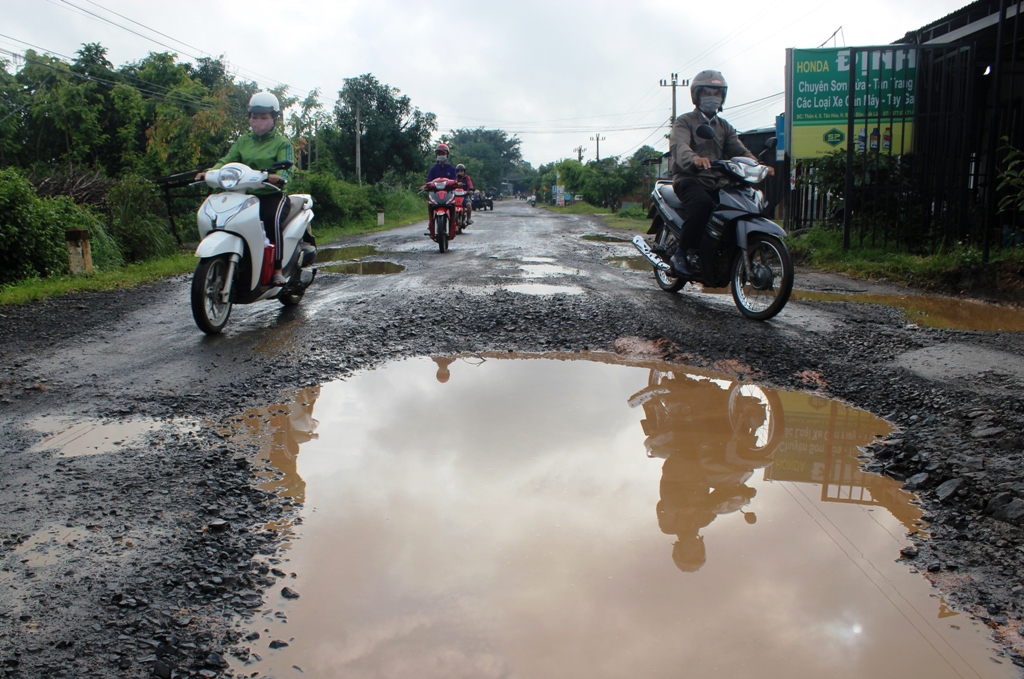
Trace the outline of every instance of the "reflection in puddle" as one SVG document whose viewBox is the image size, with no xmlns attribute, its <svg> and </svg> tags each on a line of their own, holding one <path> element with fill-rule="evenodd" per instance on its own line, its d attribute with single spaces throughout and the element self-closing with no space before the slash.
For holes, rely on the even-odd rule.
<svg viewBox="0 0 1024 679">
<path fill-rule="evenodd" d="M 601 242 L 611 242 L 622 243 L 629 242 L 629 240 L 624 238 L 598 234 L 588 234 L 581 237 L 583 240 Z"/>
<path fill-rule="evenodd" d="M 405 270 L 404 266 L 389 262 L 371 261 L 373 262 L 352 262 L 328 265 L 319 268 L 319 271 L 342 274 L 371 275 L 378 275 L 399 273 Z"/>
<path fill-rule="evenodd" d="M 558 294 L 575 295 L 583 294 L 583 288 L 576 286 L 566 286 L 532 283 L 525 284 L 515 284 L 502 286 L 502 289 L 516 293 L 535 295 L 554 295 Z"/>
<path fill-rule="evenodd" d="M 149 435 L 165 429 L 173 436 L 179 436 L 198 429 L 196 422 L 176 420 L 172 422 L 146 418 L 140 418 L 121 421 L 108 421 L 93 419 L 82 421 L 67 417 L 42 417 L 30 423 L 30 428 L 36 431 L 51 434 L 30 448 L 32 452 L 57 449 L 64 458 L 107 453 L 140 443 Z"/>
<path fill-rule="evenodd" d="M 519 267 L 524 273 L 524 278 L 542 278 L 575 275 L 580 275 L 580 270 L 553 264 L 523 264 Z"/>
<path fill-rule="evenodd" d="M 614 257 L 606 257 L 603 261 L 616 268 L 640 271 L 652 271 L 653 267 L 647 259 L 641 256 L 616 256 Z"/>
<path fill-rule="evenodd" d="M 1024 331 L 1024 310 L 994 305 L 976 301 L 923 295 L 890 295 L 818 292 L 794 290 L 791 297 L 797 300 L 830 302 L 835 301 L 877 304 L 901 308 L 907 320 L 921 326 L 950 329 L 984 331 Z"/>
<path fill-rule="evenodd" d="M 223 432 L 236 441 L 254 441 L 261 444 L 261 451 L 254 463 L 256 474 L 261 480 L 257 485 L 265 490 L 279 493 L 301 503 L 305 500 L 305 483 L 298 473 L 296 466 L 300 445 L 318 438 L 315 432 L 318 422 L 312 416 L 313 408 L 320 393 L 320 387 L 309 387 L 299 391 L 291 403 L 247 410 L 242 416 L 228 422 L 229 429 Z"/>
<path fill-rule="evenodd" d="M 361 258 L 378 254 L 380 253 L 374 246 L 366 245 L 355 246 L 336 248 L 320 248 L 317 253 L 316 262 L 318 263 L 360 259 Z"/>
<path fill-rule="evenodd" d="M 270 605 L 252 627 L 262 635 L 248 647 L 263 660 L 233 661 L 237 672 L 290 677 L 293 665 L 309 676 L 526 677 L 741 677 L 810 677 L 1015 677 L 1012 666 L 993 663 L 981 627 L 959 617 L 954 630 L 926 580 L 897 561 L 907 531 L 918 526 L 919 511 L 894 481 L 858 471 L 857 449 L 890 428 L 871 414 L 802 393 L 779 392 L 714 373 L 668 364 L 629 365 L 611 356 L 595 355 L 598 361 L 409 359 L 298 396 L 308 407 L 277 412 L 282 428 L 296 422 L 294 454 L 286 459 L 284 487 L 302 487 L 305 501 L 285 569 L 298 577 L 280 580 L 264 598 Z M 282 599 L 284 585 L 300 593 L 300 599 Z M 274 411 L 242 418 L 266 423 Z M 319 426 L 313 439 L 313 397 Z"/>
</svg>

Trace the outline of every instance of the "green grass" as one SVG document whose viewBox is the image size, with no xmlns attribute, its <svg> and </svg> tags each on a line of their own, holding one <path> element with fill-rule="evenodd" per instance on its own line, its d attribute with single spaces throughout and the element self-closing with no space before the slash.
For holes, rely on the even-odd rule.
<svg viewBox="0 0 1024 679">
<path fill-rule="evenodd" d="M 100 271 L 90 275 L 64 276 L 45 278 L 35 278 L 4 286 L 0 290 L 0 306 L 15 305 L 84 291 L 105 290 L 130 287 L 154 281 L 167 276 L 182 274 L 192 271 L 195 267 L 196 259 L 192 254 L 183 253 L 163 257 L 109 271 Z"/>
<path fill-rule="evenodd" d="M 977 269 L 982 266 L 982 252 L 976 247 L 959 247 L 953 250 L 926 256 L 912 254 L 892 249 L 852 247 L 844 253 L 842 245 L 842 231 L 833 229 L 814 228 L 786 241 L 797 263 L 816 268 L 871 279 L 883 278 L 925 287 L 941 287 L 955 274 Z M 1018 250 L 994 250 L 991 257 L 991 263 L 1013 263 L 1024 264 L 1024 253 Z"/>
<path fill-rule="evenodd" d="M 426 203 L 422 203 L 414 209 L 407 209 L 395 215 L 385 214 L 385 225 L 381 227 L 377 226 L 376 216 L 361 223 L 343 225 L 329 224 L 317 224 L 314 219 L 313 231 L 319 245 L 325 245 L 330 244 L 346 236 L 383 231 L 396 228 L 427 219 L 427 210 Z"/>
<path fill-rule="evenodd" d="M 562 207 L 546 205 L 539 206 L 551 211 L 564 214 L 593 214 L 598 215 L 611 213 L 610 208 L 603 208 L 594 206 L 587 203 L 580 202 L 567 206 Z"/>
</svg>

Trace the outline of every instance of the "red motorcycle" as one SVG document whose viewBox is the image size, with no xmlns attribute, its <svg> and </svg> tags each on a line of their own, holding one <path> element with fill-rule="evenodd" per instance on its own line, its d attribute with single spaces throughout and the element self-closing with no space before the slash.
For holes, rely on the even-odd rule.
<svg viewBox="0 0 1024 679">
<path fill-rule="evenodd" d="M 459 231 L 457 219 L 457 181 L 441 177 L 433 180 L 425 185 L 424 189 L 428 191 L 428 203 L 431 216 L 429 224 L 429 237 L 438 243 L 439 250 L 442 254 L 447 251 L 449 241 L 454 238 Z"/>
<path fill-rule="evenodd" d="M 466 204 L 469 199 L 469 192 L 464 188 L 459 187 L 454 190 L 455 198 L 455 217 L 458 233 L 462 233 L 468 226 L 468 212 Z"/>
</svg>

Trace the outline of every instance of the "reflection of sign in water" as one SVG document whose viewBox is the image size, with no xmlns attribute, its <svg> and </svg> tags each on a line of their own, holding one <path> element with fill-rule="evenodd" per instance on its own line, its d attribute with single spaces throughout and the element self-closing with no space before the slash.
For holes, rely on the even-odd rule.
<svg viewBox="0 0 1024 679">
<path fill-rule="evenodd" d="M 846 148 L 848 123 L 852 104 L 857 150 L 899 154 L 911 152 L 917 69 L 917 51 L 912 48 L 896 49 L 821 48 L 787 50 L 787 118 L 790 122 L 789 152 L 792 158 L 811 158 L 838 149 Z"/>
</svg>

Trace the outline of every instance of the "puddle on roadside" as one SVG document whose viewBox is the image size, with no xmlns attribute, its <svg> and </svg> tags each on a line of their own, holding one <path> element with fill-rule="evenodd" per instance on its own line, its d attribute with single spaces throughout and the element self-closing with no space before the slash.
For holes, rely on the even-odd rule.
<svg viewBox="0 0 1024 679">
<path fill-rule="evenodd" d="M 352 260 L 374 255 L 381 254 L 376 247 L 368 245 L 363 245 L 359 246 L 354 246 L 335 248 L 320 248 L 317 253 L 316 262 L 319 263 Z"/>
<path fill-rule="evenodd" d="M 87 555 L 95 551 L 103 551 L 113 543 L 109 537 L 84 528 L 50 525 L 24 538 L 0 558 L 0 584 L 8 595 L 6 602 L 0 602 L 0 619 L 14 616 L 22 612 L 29 591 L 40 583 L 59 577 L 53 574 L 60 573 L 65 577 L 73 577 L 76 563 L 83 560 L 83 554 Z"/>
<path fill-rule="evenodd" d="M 46 450 L 57 450 L 63 458 L 108 453 L 141 443 L 150 435 L 163 431 L 172 436 L 179 436 L 198 429 L 197 422 L 180 420 L 164 421 L 148 418 L 135 418 L 123 421 L 115 420 L 88 419 L 84 421 L 62 416 L 39 418 L 28 424 L 34 431 L 50 434 L 30 448 L 30 452 L 38 452 Z"/>
<path fill-rule="evenodd" d="M 406 267 L 390 262 L 371 261 L 373 262 L 351 262 L 335 264 L 319 267 L 319 271 L 342 274 L 367 275 L 376 275 L 395 274 L 404 271 Z"/>
<path fill-rule="evenodd" d="M 924 295 L 888 295 L 857 293 L 840 293 L 793 290 L 792 299 L 806 301 L 835 302 L 855 302 L 884 305 L 903 309 L 905 318 L 910 322 L 927 327 L 961 330 L 988 331 L 1010 331 L 1017 332 L 1024 331 L 1024 310 L 976 301 Z"/>
<path fill-rule="evenodd" d="M 298 576 L 279 579 L 249 624 L 261 637 L 245 646 L 262 659 L 231 660 L 237 676 L 292 676 L 292 668 L 314 677 L 387 676 L 456 677 L 651 676 L 740 677 L 757 667 L 757 677 L 1017 677 L 1011 663 L 998 664 L 983 627 L 951 612 L 922 576 L 897 560 L 907 532 L 920 529 L 920 511 L 895 480 L 859 471 L 857 448 L 890 431 L 886 423 L 868 413 L 805 393 L 777 391 L 691 367 L 629 362 L 600 353 L 589 360 L 505 359 L 494 356 L 413 358 L 297 394 L 296 405 L 245 413 L 239 422 L 268 432 L 274 445 L 264 459 L 275 461 L 287 449 L 278 485 L 304 503 L 281 569 Z M 284 585 L 299 593 L 300 599 L 283 599 Z"/>
<path fill-rule="evenodd" d="M 628 243 L 629 239 L 599 234 L 588 234 L 581 237 L 583 240 L 599 242 Z"/>
<path fill-rule="evenodd" d="M 520 258 L 522 262 L 529 263 L 552 263 L 556 261 L 556 259 L 552 257 L 531 257 L 529 256 Z"/>
<path fill-rule="evenodd" d="M 535 283 L 526 283 L 524 284 L 514 284 L 502 286 L 502 289 L 516 293 L 534 295 L 554 295 L 558 294 L 573 295 L 579 295 L 583 294 L 583 289 L 578 286 L 565 286 Z"/>
</svg>

